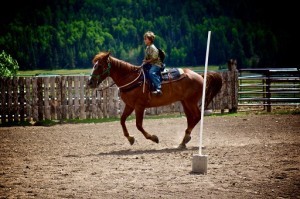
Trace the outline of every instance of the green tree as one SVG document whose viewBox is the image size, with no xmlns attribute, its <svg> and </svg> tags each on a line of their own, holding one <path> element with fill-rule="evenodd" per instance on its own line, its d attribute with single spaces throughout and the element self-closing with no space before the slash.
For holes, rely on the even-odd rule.
<svg viewBox="0 0 300 199">
<path fill-rule="evenodd" d="M 128 0 L 104 0 L 100 1 L 88 0 L 73 0 L 63 1 L 59 0 L 45 1 L 32 0 L 32 6 L 19 7 L 11 11 L 9 17 L 3 11 L 0 26 L 0 49 L 10 53 L 13 57 L 17 59 L 21 70 L 36 69 L 48 69 L 90 67 L 93 56 L 100 51 L 110 50 L 113 56 L 129 61 L 134 64 L 140 64 L 143 57 L 144 44 L 143 39 L 143 33 L 149 30 L 156 32 L 156 39 L 155 44 L 167 52 L 166 64 L 176 66 L 187 66 L 204 65 L 208 30 L 212 31 L 209 63 L 217 65 L 226 63 L 230 59 L 237 59 L 240 67 L 265 66 L 276 66 L 280 62 L 288 65 L 287 57 L 291 57 L 290 42 L 283 42 L 291 36 L 276 24 L 275 30 L 262 20 L 256 21 L 266 9 L 256 9 L 258 1 L 243 0 L 228 4 L 226 1 L 212 0 L 197 1 L 193 0 L 181 0 L 177 1 L 171 0 L 160 1 L 156 0 L 140 0 L 136 1 Z"/>
<path fill-rule="evenodd" d="M 1 54 L 0 55 L 0 75 L 2 76 L 9 77 L 14 76 L 16 75 L 19 68 L 18 64 L 19 63 L 15 60 L 8 54 L 3 50 Z"/>
</svg>

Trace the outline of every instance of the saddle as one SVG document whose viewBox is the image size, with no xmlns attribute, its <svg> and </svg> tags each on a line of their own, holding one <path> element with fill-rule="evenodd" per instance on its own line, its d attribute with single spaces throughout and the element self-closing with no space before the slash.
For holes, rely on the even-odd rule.
<svg viewBox="0 0 300 199">
<path fill-rule="evenodd" d="M 166 84 L 175 81 L 177 81 L 185 77 L 183 70 L 184 69 L 178 68 L 171 68 L 169 69 L 165 69 L 161 72 L 161 76 L 162 80 L 161 84 Z M 139 78 L 136 81 L 129 85 L 125 87 L 120 88 L 120 92 L 127 92 L 135 88 L 143 85 L 144 81 L 144 75 L 142 74 L 140 74 Z M 151 84 L 149 82 L 150 80 L 146 78 L 146 81 L 150 87 Z M 145 72 L 143 71 L 140 72 L 143 73 Z M 143 70 L 142 68 L 141 70 Z"/>
<path fill-rule="evenodd" d="M 181 68 L 172 68 L 168 69 L 164 69 L 161 73 L 162 81 L 162 83 L 168 83 L 170 81 L 174 81 L 179 79 L 184 72 L 183 71 Z"/>
</svg>

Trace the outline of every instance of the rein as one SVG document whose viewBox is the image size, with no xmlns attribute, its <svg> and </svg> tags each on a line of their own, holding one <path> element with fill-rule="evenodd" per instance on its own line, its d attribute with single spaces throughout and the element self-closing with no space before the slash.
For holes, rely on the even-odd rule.
<svg viewBox="0 0 300 199">
<path fill-rule="evenodd" d="M 129 85 L 134 82 L 140 77 L 141 73 L 142 72 L 140 72 L 136 79 L 135 79 L 132 81 L 122 86 L 119 86 L 119 88 L 123 88 Z"/>
<path fill-rule="evenodd" d="M 115 85 L 115 82 L 112 83 L 108 86 L 104 88 L 98 89 L 96 90 L 99 91 L 103 91 L 109 88 L 114 85 Z"/>
<path fill-rule="evenodd" d="M 123 88 L 132 84 L 136 81 L 138 80 L 142 73 L 143 75 L 143 94 L 145 91 L 145 73 L 142 67 L 141 66 L 141 70 L 137 77 L 132 81 L 124 85 L 120 86 L 118 86 L 119 89 Z M 101 80 L 101 76 L 107 73 L 109 77 L 110 73 L 111 65 L 111 63 L 110 59 L 107 60 L 108 66 L 101 74 L 95 75 L 90 75 L 96 77 L 98 81 Z M 115 85 L 115 82 L 112 83 L 112 84 L 104 88 L 97 90 L 98 91 L 103 91 L 109 88 L 114 85 Z M 98 64 L 98 60 L 94 65 L 94 67 Z"/>
</svg>

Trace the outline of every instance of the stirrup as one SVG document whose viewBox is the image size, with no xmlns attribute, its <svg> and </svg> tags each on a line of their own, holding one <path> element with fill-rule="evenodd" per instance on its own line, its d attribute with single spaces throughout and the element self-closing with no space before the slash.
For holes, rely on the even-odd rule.
<svg viewBox="0 0 300 199">
<path fill-rule="evenodd" d="M 162 91 L 160 90 L 154 90 L 156 91 L 152 91 L 151 93 L 157 95 L 162 95 Z"/>
</svg>

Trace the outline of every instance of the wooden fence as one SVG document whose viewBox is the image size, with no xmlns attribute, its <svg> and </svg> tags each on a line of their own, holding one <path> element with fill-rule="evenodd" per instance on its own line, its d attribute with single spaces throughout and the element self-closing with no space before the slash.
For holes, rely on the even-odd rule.
<svg viewBox="0 0 300 199">
<path fill-rule="evenodd" d="M 89 76 L 53 76 L 49 77 L 26 77 L 0 78 L 0 110 L 1 124 L 8 124 L 14 122 L 32 121 L 53 120 L 100 118 L 119 117 L 123 111 L 124 105 L 119 96 L 119 89 L 115 86 L 110 87 L 102 91 L 89 89 L 85 86 Z M 223 78 L 223 86 L 219 94 L 215 97 L 210 105 L 210 109 L 223 111 L 228 108 L 231 111 L 237 111 L 237 83 L 238 73 L 236 69 L 229 71 L 220 72 Z M 146 114 L 156 114 L 176 112 L 183 112 L 180 102 L 176 102 L 167 106 L 146 109 Z M 109 79 L 100 84 L 100 89 L 110 85 L 113 80 Z"/>
<path fill-rule="evenodd" d="M 272 106 L 300 106 L 300 68 L 251 68 L 249 69 L 240 69 L 238 78 L 239 82 L 239 86 L 238 97 L 239 106 L 260 106 L 267 110 L 267 112 L 271 112 Z"/>
</svg>

